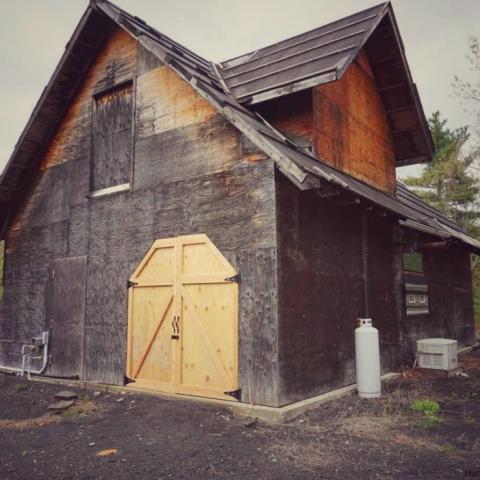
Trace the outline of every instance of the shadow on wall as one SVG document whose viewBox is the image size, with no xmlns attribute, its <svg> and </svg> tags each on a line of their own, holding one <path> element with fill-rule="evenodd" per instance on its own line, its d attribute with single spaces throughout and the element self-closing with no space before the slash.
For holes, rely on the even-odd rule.
<svg viewBox="0 0 480 480">
<path fill-rule="evenodd" d="M 4 240 L 0 240 L 0 311 L 3 303 L 3 276 L 4 256 L 4 244 L 5 244 Z"/>
</svg>

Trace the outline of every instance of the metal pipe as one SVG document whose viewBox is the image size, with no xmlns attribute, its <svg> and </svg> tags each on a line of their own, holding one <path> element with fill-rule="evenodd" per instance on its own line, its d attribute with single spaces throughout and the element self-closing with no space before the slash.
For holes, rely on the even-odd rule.
<svg viewBox="0 0 480 480">
<path fill-rule="evenodd" d="M 35 370 L 30 370 L 30 362 L 28 362 L 28 366 L 25 365 L 27 357 L 26 348 L 31 346 L 26 344 L 22 346 L 22 368 L 12 367 L 0 365 L 0 371 L 3 371 L 13 373 L 21 373 L 23 376 L 26 372 L 30 380 L 30 374 L 41 375 L 45 370 L 48 364 L 49 340 L 49 332 L 42 332 L 42 344 L 43 348 L 42 359 L 42 364 L 40 368 Z"/>
</svg>

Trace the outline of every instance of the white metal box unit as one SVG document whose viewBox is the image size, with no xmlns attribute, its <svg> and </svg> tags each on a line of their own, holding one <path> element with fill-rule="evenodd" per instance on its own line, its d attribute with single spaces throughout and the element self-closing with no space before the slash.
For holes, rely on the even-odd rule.
<svg viewBox="0 0 480 480">
<path fill-rule="evenodd" d="M 447 371 L 457 368 L 458 364 L 457 355 L 457 341 L 455 340 L 442 338 L 431 338 L 429 339 L 417 340 L 417 359 L 419 368 L 444 370 Z"/>
</svg>

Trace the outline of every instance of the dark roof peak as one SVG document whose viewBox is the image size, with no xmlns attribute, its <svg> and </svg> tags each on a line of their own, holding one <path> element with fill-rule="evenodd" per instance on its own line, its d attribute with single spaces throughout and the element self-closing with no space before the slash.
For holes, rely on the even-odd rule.
<svg viewBox="0 0 480 480">
<path fill-rule="evenodd" d="M 315 34 L 320 30 L 333 29 L 338 24 L 342 22 L 347 21 L 352 17 L 355 17 L 369 12 L 383 10 L 381 9 L 386 9 L 391 6 L 391 1 L 383 2 L 351 14 L 314 28 L 286 38 L 284 38 L 278 41 L 268 45 L 223 61 L 219 63 L 222 69 L 227 70 L 262 55 L 263 52 L 274 47 L 278 47 L 285 43 L 295 42 L 296 40 L 300 40 L 304 37 L 307 37 L 311 34 Z"/>
</svg>

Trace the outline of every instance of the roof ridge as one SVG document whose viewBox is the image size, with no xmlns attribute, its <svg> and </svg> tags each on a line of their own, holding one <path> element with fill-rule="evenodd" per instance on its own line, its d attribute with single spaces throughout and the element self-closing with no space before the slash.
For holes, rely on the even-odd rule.
<svg viewBox="0 0 480 480">
<path fill-rule="evenodd" d="M 160 31 L 151 25 L 141 18 L 128 12 L 109 0 L 90 0 L 91 4 L 99 6 L 103 4 L 107 4 L 111 7 L 116 10 L 121 14 L 128 18 L 130 21 L 139 22 L 159 36 L 184 50 L 197 59 L 205 63 L 206 66 L 210 67 L 211 62 L 207 59 L 169 36 Z"/>
<path fill-rule="evenodd" d="M 245 57 L 249 57 L 248 60 L 252 60 L 254 55 L 268 48 L 276 45 L 296 38 L 313 32 L 319 29 L 331 26 L 341 21 L 349 18 L 366 12 L 370 10 L 380 9 L 380 7 L 385 7 L 391 4 L 391 0 L 389 0 L 379 3 L 365 9 L 357 11 L 346 16 L 338 18 L 337 19 L 327 23 L 318 25 L 318 26 L 308 30 L 281 39 L 264 46 L 243 54 L 238 55 L 234 57 L 224 60 L 218 63 L 223 70 L 226 63 Z M 238 65 L 242 64 L 244 62 L 239 62 Z"/>
</svg>

